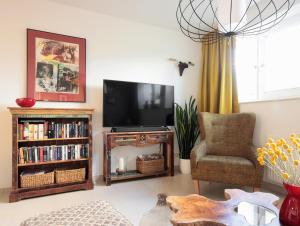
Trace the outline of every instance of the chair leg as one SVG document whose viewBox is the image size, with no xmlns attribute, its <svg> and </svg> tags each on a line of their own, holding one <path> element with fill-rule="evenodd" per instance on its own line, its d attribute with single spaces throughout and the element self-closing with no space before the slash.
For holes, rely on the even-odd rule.
<svg viewBox="0 0 300 226">
<path fill-rule="evenodd" d="M 253 187 L 253 192 L 259 192 L 260 191 L 260 187 Z"/>
<path fill-rule="evenodd" d="M 194 186 L 194 190 L 196 194 L 200 194 L 200 185 L 199 180 L 193 180 Z"/>
</svg>

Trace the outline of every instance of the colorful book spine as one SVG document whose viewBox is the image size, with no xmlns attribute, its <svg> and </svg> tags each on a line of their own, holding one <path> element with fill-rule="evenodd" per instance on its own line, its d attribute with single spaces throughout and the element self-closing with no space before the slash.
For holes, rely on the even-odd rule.
<svg viewBox="0 0 300 226">
<path fill-rule="evenodd" d="M 44 124 L 38 124 L 38 138 L 39 140 L 43 140 L 44 138 Z"/>
<path fill-rule="evenodd" d="M 29 147 L 20 147 L 18 150 L 18 160 L 19 164 L 34 163 L 53 161 L 66 160 L 77 160 L 85 158 L 88 158 L 88 144 L 71 144 L 69 145 L 61 145 L 43 146 L 35 147 L 37 146 Z"/>
</svg>

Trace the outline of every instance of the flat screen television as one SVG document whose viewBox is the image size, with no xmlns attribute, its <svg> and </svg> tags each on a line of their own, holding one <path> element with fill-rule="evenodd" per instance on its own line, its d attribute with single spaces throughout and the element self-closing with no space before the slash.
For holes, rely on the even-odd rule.
<svg viewBox="0 0 300 226">
<path fill-rule="evenodd" d="M 131 82 L 110 80 L 103 80 L 103 127 L 151 127 L 174 126 L 174 86 Z"/>
</svg>

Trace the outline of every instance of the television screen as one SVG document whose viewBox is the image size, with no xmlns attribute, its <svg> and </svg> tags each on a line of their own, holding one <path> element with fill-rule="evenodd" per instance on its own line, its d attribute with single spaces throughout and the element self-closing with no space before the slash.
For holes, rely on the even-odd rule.
<svg viewBox="0 0 300 226">
<path fill-rule="evenodd" d="M 120 127 L 151 126 L 174 126 L 174 87 L 167 85 L 150 84 L 142 83 L 129 82 L 109 80 L 103 80 L 103 127 Z"/>
</svg>

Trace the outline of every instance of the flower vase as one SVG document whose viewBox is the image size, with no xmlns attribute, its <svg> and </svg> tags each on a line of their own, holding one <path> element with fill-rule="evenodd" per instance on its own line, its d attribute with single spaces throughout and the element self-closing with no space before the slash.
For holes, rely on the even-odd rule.
<svg viewBox="0 0 300 226">
<path fill-rule="evenodd" d="M 300 224 L 300 186 L 296 186 L 287 184 L 284 183 L 284 186 L 288 193 L 282 204 L 282 205 L 280 209 L 279 218 L 281 223 L 286 226 L 299 226 Z"/>
</svg>

